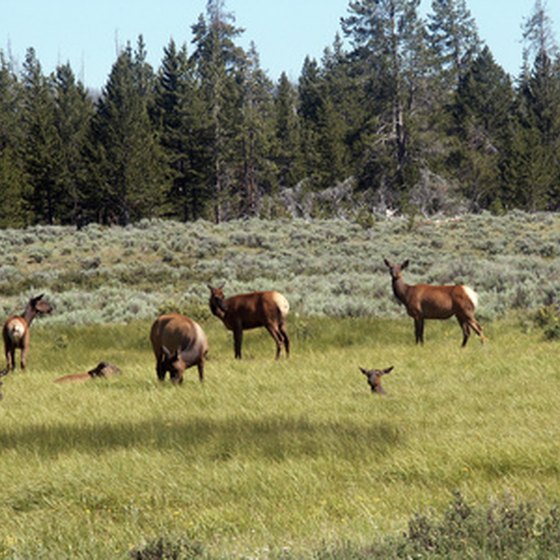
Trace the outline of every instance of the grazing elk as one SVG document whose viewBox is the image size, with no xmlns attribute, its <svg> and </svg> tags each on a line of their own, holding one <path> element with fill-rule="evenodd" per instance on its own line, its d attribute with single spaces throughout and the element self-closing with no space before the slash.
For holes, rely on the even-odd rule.
<svg viewBox="0 0 560 560">
<path fill-rule="evenodd" d="M 21 349 L 20 362 L 21 368 L 25 369 L 27 355 L 29 351 L 30 341 L 30 326 L 35 317 L 39 315 L 49 314 L 53 309 L 50 303 L 43 298 L 44 294 L 38 296 L 30 299 L 23 313 L 18 316 L 12 316 L 7 319 L 3 327 L 3 336 L 7 369 L 9 372 L 15 368 L 15 353 L 16 349 Z"/>
<path fill-rule="evenodd" d="M 160 381 L 164 381 L 166 372 L 170 374 L 171 382 L 179 384 L 183 382 L 183 374 L 186 369 L 197 364 L 200 383 L 204 381 L 204 365 L 208 349 L 207 338 L 202 328 L 196 322 L 185 316 L 177 313 L 170 313 L 162 315 L 156 319 L 151 328 L 150 339 L 156 359 L 156 368 L 157 376 Z"/>
<path fill-rule="evenodd" d="M 104 378 L 109 376 L 122 374 L 120 368 L 110 363 L 102 361 L 93 368 L 85 372 L 65 375 L 54 380 L 55 383 L 77 382 L 90 380 L 91 379 Z"/>
<path fill-rule="evenodd" d="M 367 377 L 367 381 L 371 388 L 372 392 L 382 395 L 386 394 L 386 393 L 382 386 L 381 381 L 381 377 L 390 373 L 394 369 L 394 365 L 383 370 L 379 370 L 375 369 L 367 370 L 361 367 L 359 368 L 362 373 Z"/>
<path fill-rule="evenodd" d="M 265 327 L 276 343 L 276 360 L 280 357 L 283 344 L 287 356 L 289 356 L 290 342 L 285 326 L 285 321 L 289 311 L 289 303 L 283 295 L 275 291 L 267 291 L 255 292 L 233 296 L 226 299 L 223 292 L 223 287 L 215 288 L 209 285 L 210 293 L 209 305 L 212 313 L 222 321 L 228 330 L 232 330 L 234 337 L 234 348 L 235 358 L 242 359 L 242 345 L 243 331 L 260 327 Z"/>
<path fill-rule="evenodd" d="M 404 282 L 402 272 L 408 265 L 410 261 L 406 260 L 400 265 L 391 263 L 385 258 L 384 263 L 388 268 L 391 276 L 394 295 L 406 308 L 408 315 L 414 318 L 416 342 L 423 345 L 424 319 L 447 319 L 455 315 L 463 331 L 463 347 L 467 344 L 471 329 L 484 341 L 482 328 L 475 318 L 474 312 L 478 302 L 478 296 L 470 287 L 462 285 L 452 285 L 436 286 L 424 284 L 409 285 Z"/>
</svg>

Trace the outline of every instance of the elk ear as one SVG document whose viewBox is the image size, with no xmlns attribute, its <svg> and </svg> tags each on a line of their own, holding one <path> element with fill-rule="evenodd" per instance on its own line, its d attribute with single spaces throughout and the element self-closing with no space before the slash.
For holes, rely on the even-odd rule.
<svg viewBox="0 0 560 560">
<path fill-rule="evenodd" d="M 33 304 L 37 303 L 38 302 L 44 297 L 44 293 L 32 298 L 31 300 Z"/>
<path fill-rule="evenodd" d="M 391 366 L 383 370 L 383 374 L 389 374 L 394 368 L 394 366 Z"/>
<path fill-rule="evenodd" d="M 385 265 L 389 268 L 391 268 L 391 264 L 385 257 L 384 261 Z"/>
<path fill-rule="evenodd" d="M 368 370 L 365 369 L 361 367 L 359 367 L 360 370 L 364 375 L 368 376 L 369 374 Z"/>
<path fill-rule="evenodd" d="M 409 263 L 409 260 L 408 259 L 404 261 L 401 265 L 401 270 L 403 270 L 408 267 Z"/>
<path fill-rule="evenodd" d="M 214 288 L 209 284 L 207 284 L 208 289 L 212 292 Z"/>
</svg>

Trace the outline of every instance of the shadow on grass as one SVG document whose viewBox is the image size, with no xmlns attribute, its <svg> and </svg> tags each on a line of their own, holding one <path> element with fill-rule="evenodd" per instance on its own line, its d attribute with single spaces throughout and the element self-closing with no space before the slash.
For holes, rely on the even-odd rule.
<svg viewBox="0 0 560 560">
<path fill-rule="evenodd" d="M 190 421 L 172 422 L 160 419 L 154 419 L 133 423 L 82 425 L 29 426 L 13 428 L 0 434 L 0 448 L 4 450 L 15 449 L 22 453 L 28 452 L 47 457 L 74 452 L 98 454 L 120 449 L 151 450 L 179 450 L 187 457 L 206 457 L 211 460 L 226 461 L 234 457 L 247 456 L 279 461 L 291 458 L 331 456 L 347 459 L 358 460 L 365 455 L 371 460 L 371 453 L 385 455 L 402 442 L 402 435 L 397 425 L 390 422 L 381 422 L 376 425 L 368 426 L 339 422 L 314 422 L 304 418 L 275 416 L 259 419 L 246 419 L 236 418 L 220 420 L 201 418 Z"/>
</svg>

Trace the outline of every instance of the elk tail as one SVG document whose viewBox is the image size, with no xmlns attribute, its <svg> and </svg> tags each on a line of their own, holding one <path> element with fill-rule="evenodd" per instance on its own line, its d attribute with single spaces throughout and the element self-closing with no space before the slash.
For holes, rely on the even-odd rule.
<svg viewBox="0 0 560 560">
<path fill-rule="evenodd" d="M 278 292 L 274 292 L 273 295 L 274 302 L 275 302 L 281 315 L 285 319 L 289 312 L 289 308 L 290 308 L 288 300 L 283 295 Z"/>
<path fill-rule="evenodd" d="M 474 290 L 467 286 L 463 286 L 464 291 L 467 296 L 471 301 L 475 310 L 478 305 L 478 295 Z"/>
</svg>

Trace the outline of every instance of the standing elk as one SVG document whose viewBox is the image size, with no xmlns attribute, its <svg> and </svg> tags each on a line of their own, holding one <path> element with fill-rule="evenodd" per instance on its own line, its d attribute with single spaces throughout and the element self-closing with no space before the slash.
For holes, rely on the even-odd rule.
<svg viewBox="0 0 560 560">
<path fill-rule="evenodd" d="M 283 344 L 287 356 L 289 356 L 290 342 L 285 326 L 285 321 L 289 311 L 289 303 L 283 295 L 275 291 L 267 291 L 255 292 L 233 296 L 226 299 L 223 292 L 223 287 L 215 288 L 209 285 L 210 293 L 209 305 L 212 313 L 222 321 L 227 329 L 233 331 L 234 339 L 234 348 L 235 358 L 242 359 L 242 347 L 243 331 L 255 328 L 265 327 L 276 343 L 276 360 L 280 357 Z"/>
<path fill-rule="evenodd" d="M 388 268 L 391 276 L 394 295 L 406 308 L 408 315 L 414 319 L 416 344 L 424 344 L 424 319 L 447 319 L 455 315 L 463 331 L 463 347 L 467 344 L 471 328 L 480 338 L 482 343 L 484 339 L 481 325 L 477 321 L 474 314 L 478 301 L 478 296 L 472 289 L 464 285 L 452 285 L 436 286 L 424 284 L 409 285 L 404 282 L 402 272 L 410 264 L 407 259 L 401 264 L 392 264 L 385 258 L 384 263 Z"/>
<path fill-rule="evenodd" d="M 382 376 L 389 374 L 394 368 L 394 366 L 391 366 L 383 370 L 372 369 L 370 370 L 360 367 L 360 371 L 367 377 L 367 381 L 371 388 L 372 393 L 373 392 L 381 395 L 385 395 L 386 393 L 382 386 L 381 381 Z"/>
<path fill-rule="evenodd" d="M 15 353 L 16 349 L 21 349 L 20 359 L 20 363 L 22 370 L 26 368 L 26 360 L 30 345 L 30 327 L 32 322 L 36 316 L 52 313 L 53 308 L 50 303 L 43 298 L 44 294 L 38 296 L 30 299 L 23 313 L 18 316 L 12 316 L 7 319 L 3 327 L 3 336 L 7 369 L 8 371 L 12 371 L 15 367 Z"/>
<path fill-rule="evenodd" d="M 169 372 L 172 383 L 181 384 L 183 381 L 183 374 L 186 369 L 197 364 L 200 383 L 204 381 L 204 365 L 208 349 L 207 338 L 202 328 L 196 322 L 185 316 L 177 313 L 170 313 L 159 316 L 153 324 L 150 333 L 150 339 L 156 359 L 156 372 L 159 380 L 163 381 L 167 372 Z"/>
</svg>

